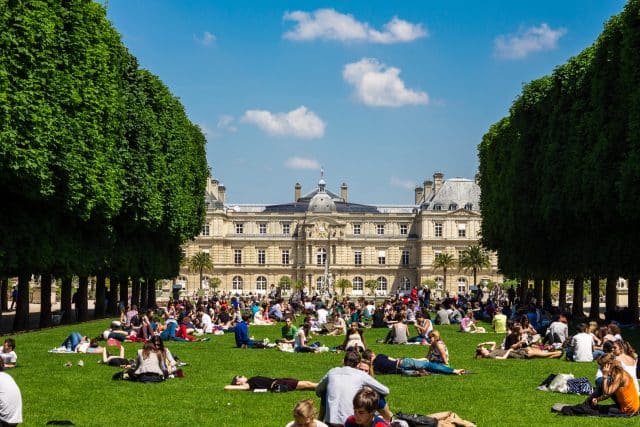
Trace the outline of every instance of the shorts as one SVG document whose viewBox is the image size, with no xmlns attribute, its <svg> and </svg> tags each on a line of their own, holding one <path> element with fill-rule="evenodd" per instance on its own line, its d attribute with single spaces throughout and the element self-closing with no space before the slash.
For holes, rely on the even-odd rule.
<svg viewBox="0 0 640 427">
<path fill-rule="evenodd" d="M 296 390 L 299 381 L 297 379 L 289 378 L 278 378 L 280 379 L 276 379 L 276 380 L 272 386 L 272 387 L 276 385 L 285 385 L 290 391 Z"/>
</svg>

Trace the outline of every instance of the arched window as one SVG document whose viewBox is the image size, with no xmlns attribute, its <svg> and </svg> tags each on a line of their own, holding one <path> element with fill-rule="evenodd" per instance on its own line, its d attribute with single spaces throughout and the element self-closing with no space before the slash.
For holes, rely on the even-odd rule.
<svg viewBox="0 0 640 427">
<path fill-rule="evenodd" d="M 400 290 L 405 291 L 407 291 L 411 289 L 411 284 L 410 279 L 404 276 L 403 276 L 400 281 Z"/>
<path fill-rule="evenodd" d="M 352 283 L 352 290 L 355 292 L 362 292 L 363 290 L 363 285 L 364 283 L 362 278 L 357 276 L 353 278 Z"/>
<path fill-rule="evenodd" d="M 458 293 L 462 293 L 462 294 L 466 293 L 467 287 L 467 282 L 465 278 L 464 277 L 460 277 L 457 282 L 458 288 Z"/>
<path fill-rule="evenodd" d="M 259 276 L 256 280 L 256 289 L 258 292 L 263 291 L 263 292 L 266 291 L 267 287 L 267 279 L 263 276 Z"/>
<path fill-rule="evenodd" d="M 377 292 L 381 294 L 387 294 L 388 284 L 387 285 L 387 280 L 385 277 L 381 276 L 377 279 L 378 284 L 377 291 Z"/>
<path fill-rule="evenodd" d="M 327 256 L 327 252 L 325 248 L 318 248 L 317 253 L 317 265 L 325 265 L 326 263 Z"/>
<path fill-rule="evenodd" d="M 317 278 L 316 283 L 316 290 L 319 292 L 323 291 L 325 288 L 325 280 L 324 276 L 321 276 Z"/>
<path fill-rule="evenodd" d="M 233 291 L 241 292 L 243 288 L 243 281 L 242 277 L 238 276 L 235 276 L 232 281 L 232 287 Z"/>
</svg>

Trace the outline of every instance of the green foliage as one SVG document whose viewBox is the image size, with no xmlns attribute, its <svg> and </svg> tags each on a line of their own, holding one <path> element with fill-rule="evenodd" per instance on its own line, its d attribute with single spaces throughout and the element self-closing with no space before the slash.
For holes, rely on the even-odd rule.
<svg viewBox="0 0 640 427">
<path fill-rule="evenodd" d="M 434 270 L 442 269 L 443 273 L 443 281 L 444 289 L 447 289 L 446 285 L 447 281 L 447 273 L 448 269 L 452 268 L 456 265 L 456 261 L 452 255 L 448 253 L 440 253 L 436 254 L 433 265 Z"/>
<path fill-rule="evenodd" d="M 211 259 L 209 253 L 202 252 L 198 252 L 192 256 L 189 260 L 188 265 L 190 270 L 194 271 L 199 273 L 200 282 L 199 286 L 202 287 L 203 273 L 206 272 L 212 272 L 214 267 Z"/>
<path fill-rule="evenodd" d="M 352 285 L 351 281 L 347 279 L 343 278 L 336 281 L 335 286 L 336 288 L 341 290 L 341 295 L 343 296 L 345 295 L 345 291 L 346 289 L 351 287 Z"/>
<path fill-rule="evenodd" d="M 476 277 L 478 270 L 482 270 L 490 267 L 490 261 L 488 252 L 478 245 L 473 245 L 468 247 L 460 253 L 460 258 L 458 262 L 461 269 L 467 271 L 471 270 L 473 272 L 474 280 L 474 286 L 477 285 Z"/>
<path fill-rule="evenodd" d="M 282 276 L 279 280 L 278 285 L 281 289 L 285 290 L 289 290 L 291 289 L 292 281 L 290 277 L 288 276 Z"/>
<path fill-rule="evenodd" d="M 370 295 L 374 296 L 378 288 L 378 284 L 377 280 L 371 279 L 367 280 L 366 280 L 364 284 L 364 287 L 370 291 Z"/>
</svg>

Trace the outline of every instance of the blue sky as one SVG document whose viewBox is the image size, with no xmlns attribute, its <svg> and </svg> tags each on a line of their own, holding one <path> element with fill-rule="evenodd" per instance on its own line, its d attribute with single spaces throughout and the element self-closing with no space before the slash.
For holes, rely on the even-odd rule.
<svg viewBox="0 0 640 427">
<path fill-rule="evenodd" d="M 413 188 L 438 170 L 448 177 L 473 177 L 478 169 L 477 146 L 490 125 L 506 115 L 509 107 L 525 83 L 546 74 L 595 41 L 609 17 L 622 11 L 624 0 L 534 1 L 304 1 L 108 0 L 108 16 L 142 66 L 160 77 L 183 103 L 191 120 L 201 126 L 207 136 L 207 157 L 214 176 L 226 185 L 228 203 L 279 203 L 292 201 L 294 183 L 301 182 L 304 194 L 315 187 L 323 166 L 328 187 L 338 193 L 341 182 L 348 183 L 350 202 L 406 205 L 413 202 Z"/>
</svg>

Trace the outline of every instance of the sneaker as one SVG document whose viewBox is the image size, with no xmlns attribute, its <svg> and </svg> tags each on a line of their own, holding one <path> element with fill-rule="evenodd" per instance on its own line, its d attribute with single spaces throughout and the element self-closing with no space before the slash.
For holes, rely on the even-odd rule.
<svg viewBox="0 0 640 427">
<path fill-rule="evenodd" d="M 84 362 L 83 360 L 79 360 L 77 363 L 78 366 L 83 367 L 84 367 Z"/>
<path fill-rule="evenodd" d="M 553 405 L 551 409 L 552 412 L 561 412 L 564 407 L 569 406 L 568 404 L 561 403 L 557 403 Z"/>
<path fill-rule="evenodd" d="M 64 365 L 65 367 L 69 367 L 73 366 L 72 362 L 71 361 L 67 361 Z"/>
</svg>

